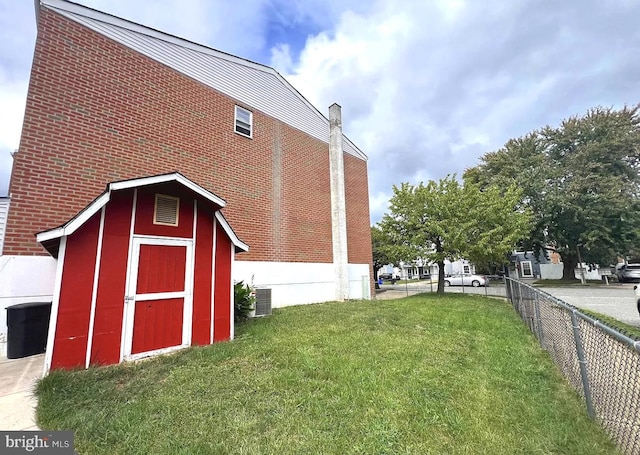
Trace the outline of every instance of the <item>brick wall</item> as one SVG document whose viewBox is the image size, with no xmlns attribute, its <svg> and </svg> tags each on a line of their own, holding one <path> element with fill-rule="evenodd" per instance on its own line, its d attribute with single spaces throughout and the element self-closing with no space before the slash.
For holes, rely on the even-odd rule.
<svg viewBox="0 0 640 455">
<path fill-rule="evenodd" d="M 34 233 L 63 224 L 103 191 L 107 182 L 176 171 L 228 201 L 223 212 L 241 240 L 249 244 L 251 252 L 238 255 L 238 260 L 332 262 L 328 144 L 254 110 L 254 138 L 250 139 L 233 133 L 235 100 L 42 7 L 19 152 L 15 157 L 10 188 L 12 198 L 5 243 L 4 254 L 46 254 L 35 240 Z M 349 235 L 349 258 L 351 262 L 371 262 L 367 186 L 366 162 L 345 154 Z"/>
<path fill-rule="evenodd" d="M 345 199 L 347 215 L 347 228 L 348 262 L 356 264 L 369 264 L 370 290 L 370 295 L 375 297 L 371 235 L 368 196 L 367 163 L 355 157 L 345 154 L 344 158 L 345 178 Z M 362 201 L 368 201 L 364 205 Z"/>
<path fill-rule="evenodd" d="M 371 233 L 369 220 L 370 218 L 368 198 L 367 163 L 355 157 L 345 154 L 344 157 L 345 179 L 345 199 L 347 215 L 347 228 L 348 262 L 362 264 L 372 264 Z M 365 204 L 362 203 L 363 200 L 368 202 Z"/>
</svg>

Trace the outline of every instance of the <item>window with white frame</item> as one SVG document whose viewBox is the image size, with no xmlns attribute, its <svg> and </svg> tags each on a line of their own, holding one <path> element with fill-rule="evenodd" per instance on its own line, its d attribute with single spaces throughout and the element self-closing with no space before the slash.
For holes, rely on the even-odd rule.
<svg viewBox="0 0 640 455">
<path fill-rule="evenodd" d="M 470 266 L 465 264 L 464 266 L 463 264 L 463 273 L 468 274 L 470 274 Z"/>
<path fill-rule="evenodd" d="M 533 277 L 532 262 L 530 261 L 522 261 L 521 264 L 522 273 L 522 277 Z"/>
<path fill-rule="evenodd" d="M 252 136 L 252 124 L 253 116 L 252 112 L 239 106 L 235 106 L 235 132 L 244 136 L 251 138 Z"/>
</svg>

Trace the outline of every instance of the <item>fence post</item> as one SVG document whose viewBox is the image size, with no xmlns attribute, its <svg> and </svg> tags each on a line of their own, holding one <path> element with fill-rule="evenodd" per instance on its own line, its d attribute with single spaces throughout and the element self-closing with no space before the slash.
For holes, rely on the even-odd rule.
<svg viewBox="0 0 640 455">
<path fill-rule="evenodd" d="M 522 297 L 523 287 L 520 282 L 517 282 L 518 290 L 517 309 L 518 312 L 522 317 L 523 315 L 522 311 L 523 299 Z"/>
<path fill-rule="evenodd" d="M 574 336 L 581 375 L 588 414 L 593 420 L 595 417 L 595 413 L 593 407 L 592 399 L 588 379 L 585 357 L 576 314 L 576 310 L 571 311 L 571 316 Z"/>
<path fill-rule="evenodd" d="M 511 287 L 511 280 L 505 276 L 503 278 L 505 286 L 505 293 L 508 301 L 513 305 Z"/>
<path fill-rule="evenodd" d="M 541 346 L 544 346 L 543 337 L 542 322 L 541 318 L 540 313 L 539 293 L 537 292 L 533 295 L 535 295 L 534 305 L 535 311 L 535 315 L 537 327 L 537 333 L 539 341 Z"/>
<path fill-rule="evenodd" d="M 518 297 L 517 296 L 518 287 L 516 282 L 514 280 L 510 280 L 511 286 L 510 285 L 511 299 L 511 303 L 515 311 L 519 313 L 517 302 Z"/>
</svg>

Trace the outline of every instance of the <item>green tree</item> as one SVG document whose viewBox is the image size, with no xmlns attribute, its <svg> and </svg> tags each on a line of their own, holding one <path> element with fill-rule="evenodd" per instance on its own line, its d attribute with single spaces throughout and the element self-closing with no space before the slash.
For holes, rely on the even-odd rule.
<svg viewBox="0 0 640 455">
<path fill-rule="evenodd" d="M 489 186 L 481 190 L 479 186 L 469 183 L 464 183 L 464 197 L 466 204 L 464 216 L 466 218 L 465 233 L 467 240 L 464 256 L 477 266 L 488 268 L 507 263 L 509 254 L 531 233 L 533 219 L 531 212 L 528 208 L 522 206 L 522 190 L 513 185 L 505 187 Z"/>
<path fill-rule="evenodd" d="M 639 203 L 640 185 L 640 119 L 638 108 L 625 108 L 617 111 L 610 108 L 594 108 L 581 117 L 571 117 L 556 128 L 546 127 L 520 138 L 508 141 L 502 149 L 482 156 L 480 165 L 465 172 L 464 181 L 482 186 L 517 184 L 523 189 L 522 203 L 534 212 L 534 229 L 527 246 L 537 253 L 550 246 L 561 254 L 564 266 L 564 279 L 572 279 L 578 262 L 578 248 L 585 263 L 606 265 L 614 261 L 616 255 L 626 256 L 630 250 L 638 247 L 640 219 Z"/>
<path fill-rule="evenodd" d="M 380 228 L 376 226 L 372 226 L 371 229 L 372 246 L 373 262 L 374 276 L 377 284 L 378 276 L 378 270 L 385 265 L 390 264 L 395 262 L 392 258 L 391 254 L 392 250 L 390 240 Z"/>
<path fill-rule="evenodd" d="M 508 254 L 520 239 L 527 234 L 530 228 L 530 216 L 527 210 L 520 209 L 521 191 L 512 186 L 506 188 L 488 187 L 481 191 L 477 185 L 469 184 L 461 185 L 454 176 L 448 176 L 438 182 L 432 181 L 415 185 L 404 183 L 399 187 L 394 186 L 390 206 L 390 213 L 384 215 L 380 227 L 392 242 L 394 255 L 408 261 L 419 259 L 437 263 L 439 268 L 438 293 L 444 293 L 444 259 L 454 260 L 464 257 L 474 262 L 485 263 L 505 263 Z"/>
</svg>

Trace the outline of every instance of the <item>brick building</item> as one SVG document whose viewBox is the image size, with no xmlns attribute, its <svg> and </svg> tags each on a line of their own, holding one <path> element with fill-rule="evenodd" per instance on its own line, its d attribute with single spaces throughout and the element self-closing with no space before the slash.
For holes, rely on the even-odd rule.
<svg viewBox="0 0 640 455">
<path fill-rule="evenodd" d="M 339 105 L 330 108 L 331 121 L 316 109 L 274 69 L 157 31 L 65 0 L 43 0 L 36 5 L 37 36 L 20 145 L 14 159 L 10 185 L 10 204 L 0 265 L 4 267 L 0 285 L 0 303 L 2 307 L 28 300 L 52 298 L 56 262 L 36 240 L 35 234 L 65 224 L 102 193 L 108 183 L 176 172 L 225 201 L 224 216 L 250 250 L 237 256 L 232 277 L 271 289 L 273 307 L 332 300 L 370 298 L 372 282 L 367 171 L 366 156 L 342 133 Z"/>
</svg>

